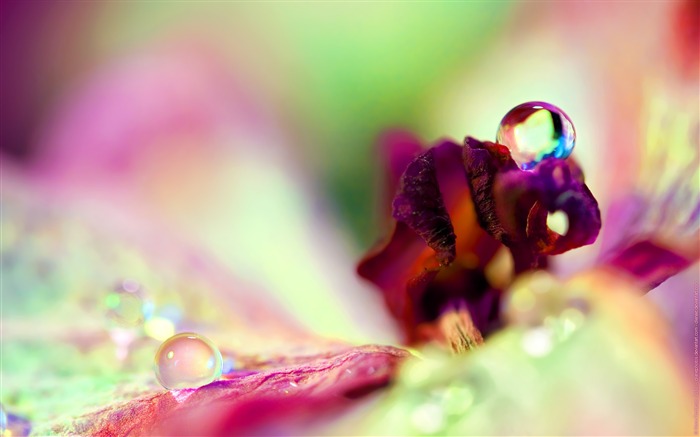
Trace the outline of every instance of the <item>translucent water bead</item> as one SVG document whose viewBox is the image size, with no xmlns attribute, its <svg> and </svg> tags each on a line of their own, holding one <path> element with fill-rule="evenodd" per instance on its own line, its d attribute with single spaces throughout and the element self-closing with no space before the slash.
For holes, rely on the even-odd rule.
<svg viewBox="0 0 700 437">
<path fill-rule="evenodd" d="M 537 271 L 519 276 L 503 297 L 503 314 L 509 325 L 523 328 L 522 346 L 528 354 L 538 357 L 545 356 L 551 352 L 556 343 L 566 340 L 576 331 L 583 326 L 589 314 L 591 305 L 585 293 L 559 282 L 555 277 L 543 271 Z"/>
<path fill-rule="evenodd" d="M 152 305 L 147 300 L 143 289 L 139 283 L 132 280 L 126 279 L 119 282 L 107 295 L 105 299 L 105 304 L 107 308 L 107 315 L 110 320 L 118 326 L 125 327 L 134 327 L 142 325 L 149 315 L 152 310 Z"/>
<path fill-rule="evenodd" d="M 162 343 L 155 356 L 155 374 L 160 384 L 167 389 L 172 390 L 201 387 L 219 379 L 222 373 L 223 360 L 220 351 L 210 340 L 203 336 L 195 333 L 180 333 L 169 338 Z"/>
<path fill-rule="evenodd" d="M 501 121 L 497 134 L 497 142 L 508 147 L 515 162 L 524 170 L 530 169 L 545 158 L 552 157 L 564 159 L 570 155 L 574 147 L 576 138 L 573 124 L 569 117 L 559 108 L 546 102 L 528 102 L 517 106 L 509 111 Z"/>
</svg>

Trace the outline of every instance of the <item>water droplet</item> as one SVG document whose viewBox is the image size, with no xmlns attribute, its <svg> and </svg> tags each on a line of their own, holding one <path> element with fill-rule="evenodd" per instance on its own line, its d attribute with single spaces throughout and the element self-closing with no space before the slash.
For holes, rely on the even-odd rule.
<svg viewBox="0 0 700 437">
<path fill-rule="evenodd" d="M 119 282 L 105 298 L 105 302 L 108 317 L 115 325 L 123 327 L 136 327 L 142 325 L 147 318 L 151 310 L 151 304 L 145 298 L 145 294 L 141 286 L 136 282 L 128 279 Z"/>
<path fill-rule="evenodd" d="M 531 327 L 541 325 L 546 317 L 559 312 L 561 304 L 559 297 L 562 286 L 554 277 L 543 271 L 537 271 L 532 273 L 520 275 L 504 298 L 504 316 L 513 324 L 525 327 Z"/>
<path fill-rule="evenodd" d="M 536 164 L 549 157 L 564 159 L 570 155 L 575 145 L 575 132 L 573 124 L 569 117 L 559 108 L 546 102 L 528 102 L 517 106 L 509 111 L 501 121 L 496 138 L 497 142 L 506 146 L 510 149 L 513 160 L 524 170 L 532 169 Z"/>
<path fill-rule="evenodd" d="M 167 389 L 172 390 L 201 387 L 219 379 L 222 373 L 223 361 L 221 354 L 216 346 L 208 339 L 196 333 L 180 333 L 168 339 L 162 343 L 155 356 L 155 374 L 160 384 Z"/>
<path fill-rule="evenodd" d="M 433 434 L 438 432 L 445 426 L 445 420 L 444 413 L 441 407 L 433 403 L 424 403 L 415 408 L 411 416 L 411 422 L 416 429 L 422 433 L 427 434 Z"/>
<path fill-rule="evenodd" d="M 447 414 L 456 415 L 463 415 L 470 407 L 474 401 L 474 395 L 471 389 L 467 385 L 461 384 L 454 384 L 446 387 L 442 395 L 442 407 Z"/>
<path fill-rule="evenodd" d="M 538 327 L 525 332 L 522 341 L 522 345 L 525 351 L 530 355 L 536 357 L 541 357 L 547 354 L 552 350 L 553 344 L 553 335 L 551 330 L 546 327 Z"/>
</svg>

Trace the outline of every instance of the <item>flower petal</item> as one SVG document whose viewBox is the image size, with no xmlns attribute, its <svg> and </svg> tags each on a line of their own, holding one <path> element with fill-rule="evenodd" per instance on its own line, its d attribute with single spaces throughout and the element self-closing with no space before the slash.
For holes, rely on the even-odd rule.
<svg viewBox="0 0 700 437">
<path fill-rule="evenodd" d="M 283 357 L 258 363 L 258 369 L 234 373 L 231 377 L 198 389 L 173 392 L 162 392 L 138 398 L 124 404 L 109 407 L 84 416 L 69 425 L 53 428 L 54 432 L 65 434 L 116 435 L 135 434 L 180 435 L 253 434 L 285 429 L 287 423 L 298 423 L 301 416 L 304 427 L 323 417 L 323 413 L 336 411 L 352 404 L 352 399 L 388 383 L 398 363 L 410 355 L 406 351 L 386 346 L 363 346 L 354 348 L 346 348 L 330 353 L 295 358 Z"/>
<path fill-rule="evenodd" d="M 667 279 L 682 271 L 691 265 L 696 260 L 688 258 L 677 252 L 649 240 L 640 240 L 615 251 L 601 264 L 610 267 L 623 271 L 633 276 L 640 283 L 639 287 L 649 292 Z"/>
<path fill-rule="evenodd" d="M 401 185 L 394 201 L 394 217 L 396 221 L 388 239 L 368 253 L 358 266 L 358 273 L 378 286 L 383 292 L 388 306 L 393 315 L 401 321 L 409 341 L 423 339 L 425 331 L 418 328 L 422 323 L 437 320 L 447 306 L 467 304 L 474 322 L 479 329 L 485 328 L 493 320 L 495 296 L 485 292 L 490 289 L 482 271 L 501 245 L 479 227 L 466 181 L 461 156 L 461 147 L 450 141 L 443 141 L 410 162 L 401 179 Z"/>
<path fill-rule="evenodd" d="M 442 266 L 451 263 L 455 257 L 455 243 L 456 237 L 439 185 L 436 166 L 436 160 L 443 160 L 459 162 L 460 154 L 460 148 L 457 144 L 446 142 L 421 154 L 410 163 L 402 176 L 398 192 L 393 202 L 393 217 L 398 221 L 404 223 L 421 237 L 436 253 L 437 259 Z"/>
<path fill-rule="evenodd" d="M 545 159 L 531 171 L 521 171 L 514 163 L 507 148 L 502 145 L 466 138 L 464 150 L 464 160 L 470 186 L 481 225 L 493 236 L 512 250 L 517 270 L 541 266 L 541 256 L 558 254 L 594 242 L 601 227 L 600 213 L 595 199 L 585 184 L 582 171 L 573 160 Z M 569 225 L 568 231 L 562 236 L 547 227 L 547 213 L 561 211 L 568 215 Z"/>
</svg>

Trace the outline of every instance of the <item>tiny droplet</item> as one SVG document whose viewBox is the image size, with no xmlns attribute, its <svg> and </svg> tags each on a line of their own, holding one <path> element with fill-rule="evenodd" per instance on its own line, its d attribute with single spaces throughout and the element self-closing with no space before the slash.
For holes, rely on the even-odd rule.
<svg viewBox="0 0 700 437">
<path fill-rule="evenodd" d="M 107 315 L 110 321 L 116 325 L 122 327 L 136 327 L 142 325 L 147 318 L 150 307 L 150 302 L 146 301 L 143 289 L 135 281 L 127 280 L 123 280 L 116 285 L 105 298 L 105 305 L 107 309 Z"/>
</svg>

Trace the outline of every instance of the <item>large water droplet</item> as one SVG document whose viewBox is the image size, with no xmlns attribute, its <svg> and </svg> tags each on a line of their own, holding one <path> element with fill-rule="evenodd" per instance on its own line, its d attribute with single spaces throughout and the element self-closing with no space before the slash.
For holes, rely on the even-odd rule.
<svg viewBox="0 0 700 437">
<path fill-rule="evenodd" d="M 513 160 L 524 170 L 532 169 L 536 164 L 549 157 L 564 159 L 570 155 L 574 147 L 576 137 L 573 124 L 569 117 L 559 108 L 546 102 L 528 102 L 517 106 L 509 111 L 502 120 L 497 133 L 497 142 L 506 146 L 510 149 Z"/>
<path fill-rule="evenodd" d="M 164 341 L 155 355 L 155 374 L 160 384 L 167 389 L 176 390 L 201 387 L 219 379 L 222 373 L 223 360 L 220 351 L 208 338 L 195 333 L 180 333 Z"/>
</svg>

